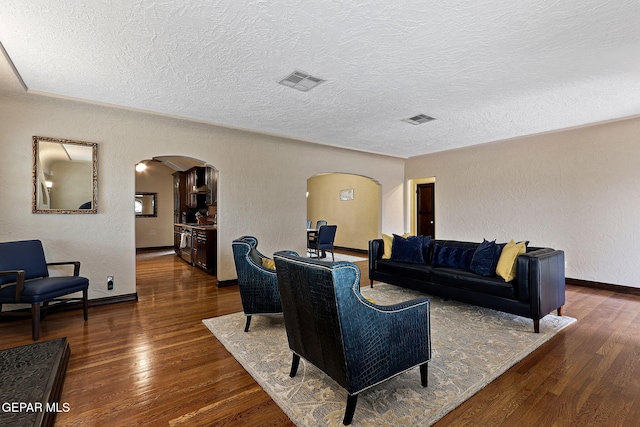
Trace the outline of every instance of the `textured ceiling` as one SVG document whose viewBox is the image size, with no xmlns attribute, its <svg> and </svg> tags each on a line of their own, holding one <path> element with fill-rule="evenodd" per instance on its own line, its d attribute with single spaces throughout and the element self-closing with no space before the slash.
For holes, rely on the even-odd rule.
<svg viewBox="0 0 640 427">
<path fill-rule="evenodd" d="M 0 9 L 0 40 L 29 91 L 78 98 L 353 149 L 406 157 L 640 114 L 640 0 L 457 0 L 438 2 L 419 0 L 284 1 L 248 0 L 62 0 L 3 0 Z M 276 83 L 296 69 L 327 80 L 310 92 L 301 92 Z M 400 120 L 423 113 L 437 120 L 413 126 Z"/>
</svg>

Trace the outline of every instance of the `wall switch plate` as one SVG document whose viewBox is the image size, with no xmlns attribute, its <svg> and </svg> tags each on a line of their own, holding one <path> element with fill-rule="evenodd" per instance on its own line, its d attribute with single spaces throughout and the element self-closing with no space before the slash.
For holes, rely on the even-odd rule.
<svg viewBox="0 0 640 427">
<path fill-rule="evenodd" d="M 114 276 L 107 276 L 107 289 L 109 290 L 113 290 L 114 284 Z"/>
</svg>

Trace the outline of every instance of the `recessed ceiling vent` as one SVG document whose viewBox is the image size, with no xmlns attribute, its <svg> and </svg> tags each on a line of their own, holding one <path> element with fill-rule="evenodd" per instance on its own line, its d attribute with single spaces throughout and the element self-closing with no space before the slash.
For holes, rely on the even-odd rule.
<svg viewBox="0 0 640 427">
<path fill-rule="evenodd" d="M 428 116 L 424 114 L 420 114 L 406 119 L 401 120 L 404 122 L 411 123 L 409 124 L 417 125 L 429 122 L 435 120 L 435 118 Z"/>
<path fill-rule="evenodd" d="M 297 70 L 292 73 L 280 81 L 278 82 L 281 84 L 305 92 L 310 90 L 326 80 L 315 77 L 303 72 Z"/>
</svg>

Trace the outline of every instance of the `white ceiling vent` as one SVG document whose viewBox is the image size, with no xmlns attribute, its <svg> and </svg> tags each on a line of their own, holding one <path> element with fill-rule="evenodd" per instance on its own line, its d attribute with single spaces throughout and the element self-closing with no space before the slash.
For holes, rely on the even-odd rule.
<svg viewBox="0 0 640 427">
<path fill-rule="evenodd" d="M 401 120 L 404 122 L 411 123 L 409 124 L 417 125 L 429 122 L 435 120 L 435 118 L 428 116 L 424 114 L 420 114 L 406 119 Z"/>
<path fill-rule="evenodd" d="M 325 81 L 325 80 L 315 77 L 303 72 L 297 70 L 292 73 L 280 81 L 279 83 L 286 86 L 306 92 L 315 87 L 321 83 Z"/>
</svg>

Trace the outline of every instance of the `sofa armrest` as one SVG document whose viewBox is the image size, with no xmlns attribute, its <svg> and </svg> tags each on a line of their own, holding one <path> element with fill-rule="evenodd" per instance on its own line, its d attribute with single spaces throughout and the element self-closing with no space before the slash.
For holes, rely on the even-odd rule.
<svg viewBox="0 0 640 427">
<path fill-rule="evenodd" d="M 533 318 L 540 318 L 561 307 L 565 304 L 565 284 L 564 251 L 545 248 L 520 255 L 517 262 L 518 286 L 518 299 L 523 300 L 530 300 Z"/>
<path fill-rule="evenodd" d="M 369 277 L 371 278 L 376 268 L 376 261 L 382 259 L 384 252 L 384 243 L 382 239 L 374 239 L 369 241 L 369 250 L 368 254 L 369 262 Z M 373 279 L 371 279 L 371 287 L 373 284 Z"/>
</svg>

